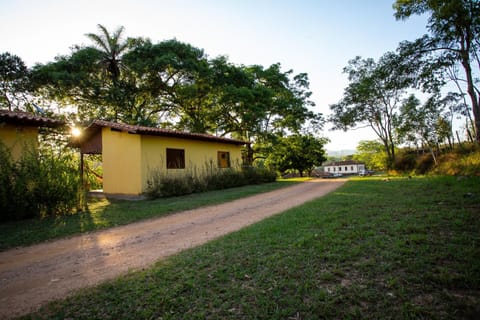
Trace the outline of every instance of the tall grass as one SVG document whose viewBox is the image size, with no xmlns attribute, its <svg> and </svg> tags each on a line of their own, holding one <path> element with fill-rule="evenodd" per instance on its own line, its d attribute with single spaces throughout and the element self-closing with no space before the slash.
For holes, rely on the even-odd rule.
<svg viewBox="0 0 480 320">
<path fill-rule="evenodd" d="M 26 146 L 20 159 L 16 160 L 12 159 L 10 151 L 5 145 L 0 143 L 0 222 L 37 217 L 42 218 L 48 216 L 70 213 L 79 203 L 79 173 L 73 157 L 70 153 L 48 149 L 37 150 L 34 146 Z"/>
<path fill-rule="evenodd" d="M 276 173 L 265 168 L 247 167 L 243 167 L 239 166 L 227 168 L 218 168 L 211 162 L 207 162 L 202 170 L 195 168 L 191 170 L 186 170 L 179 174 L 168 173 L 163 170 L 157 169 L 150 170 L 150 175 L 147 181 L 147 188 L 145 194 L 150 198 L 158 198 L 184 195 L 201 192 L 224 189 L 252 184 L 271 182 L 275 181 L 276 177 Z"/>
<path fill-rule="evenodd" d="M 441 156 L 439 160 L 439 164 L 435 169 L 434 167 L 433 173 L 437 174 L 456 175 L 460 175 L 471 176 L 473 175 L 480 176 L 480 150 L 464 154 L 460 152 L 451 153 Z"/>
<path fill-rule="evenodd" d="M 431 153 L 427 153 L 417 154 L 412 151 L 405 150 L 401 152 L 398 152 L 395 163 L 395 168 L 397 172 L 422 175 L 427 174 L 465 176 L 480 176 L 480 148 L 475 144 L 459 146 L 455 149 L 438 155 L 436 159 L 438 163 L 435 163 Z"/>
<path fill-rule="evenodd" d="M 187 251 L 158 263 L 150 269 L 129 274 L 61 301 L 54 302 L 24 319 L 477 319 L 480 315 L 480 229 L 478 193 L 480 182 L 478 177 L 461 178 L 445 177 L 393 178 L 387 181 L 374 177 L 351 179 L 347 184 L 328 195 L 196 248 Z"/>
</svg>

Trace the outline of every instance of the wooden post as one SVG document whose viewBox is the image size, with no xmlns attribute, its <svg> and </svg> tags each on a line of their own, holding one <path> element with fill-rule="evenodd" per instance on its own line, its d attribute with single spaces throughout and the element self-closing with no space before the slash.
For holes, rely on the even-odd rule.
<svg viewBox="0 0 480 320">
<path fill-rule="evenodd" d="M 80 180 L 81 190 L 83 193 L 85 188 L 84 183 L 84 155 L 82 151 L 80 151 Z"/>
</svg>

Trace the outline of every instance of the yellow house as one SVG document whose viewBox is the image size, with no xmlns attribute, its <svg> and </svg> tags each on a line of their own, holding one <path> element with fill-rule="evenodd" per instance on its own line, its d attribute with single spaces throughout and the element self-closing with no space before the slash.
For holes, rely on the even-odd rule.
<svg viewBox="0 0 480 320">
<path fill-rule="evenodd" d="M 19 159 L 26 148 L 32 147 L 36 148 L 38 145 L 38 138 L 39 128 L 42 127 L 56 128 L 65 125 L 64 121 L 35 115 L 30 113 L 18 111 L 0 110 L 0 141 L 7 146 L 11 152 L 12 157 L 15 161 Z"/>
<path fill-rule="evenodd" d="M 72 144 L 80 148 L 81 154 L 102 154 L 103 170 L 103 192 L 107 195 L 127 195 L 136 196 L 142 194 L 146 189 L 148 180 L 153 171 L 161 171 L 168 175 L 185 173 L 189 169 L 198 171 L 204 169 L 208 162 L 219 168 L 227 168 L 242 164 L 242 149 L 246 142 L 234 139 L 219 137 L 212 135 L 182 132 L 158 128 L 131 125 L 95 120 Z"/>
</svg>

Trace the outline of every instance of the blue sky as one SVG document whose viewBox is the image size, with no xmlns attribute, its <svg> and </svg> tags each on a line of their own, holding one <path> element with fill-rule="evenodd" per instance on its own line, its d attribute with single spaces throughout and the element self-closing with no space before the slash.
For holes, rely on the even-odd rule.
<svg viewBox="0 0 480 320">
<path fill-rule="evenodd" d="M 421 17 L 413 18 L 406 21 L 396 21 L 393 15 L 392 0 L 290 0 L 243 0 L 239 1 L 227 0 L 137 0 L 133 1 L 107 0 L 0 0 L 0 52 L 8 51 L 19 56 L 30 66 L 37 62 L 45 63 L 53 60 L 56 55 L 69 53 L 71 45 L 88 43 L 85 33 L 97 32 L 97 24 L 101 24 L 112 30 L 119 26 L 125 26 L 126 35 L 148 37 L 154 42 L 174 38 L 203 49 L 209 56 L 227 55 L 231 62 L 244 65 L 258 64 L 266 66 L 279 62 L 285 71 L 291 69 L 296 73 L 306 72 L 309 76 L 312 99 L 316 104 L 314 111 L 329 115 L 329 105 L 339 101 L 348 82 L 342 71 L 350 59 L 357 56 L 377 58 L 389 51 L 394 51 L 400 41 L 415 39 L 426 33 L 426 19 Z M 355 149 L 359 141 L 376 139 L 372 131 L 365 129 L 346 132 L 328 130 L 328 124 L 322 135 L 331 138 L 327 150 Z"/>
</svg>

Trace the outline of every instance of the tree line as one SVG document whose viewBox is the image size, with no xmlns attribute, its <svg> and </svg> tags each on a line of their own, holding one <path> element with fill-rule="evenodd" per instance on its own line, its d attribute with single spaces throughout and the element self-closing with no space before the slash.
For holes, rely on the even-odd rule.
<svg viewBox="0 0 480 320">
<path fill-rule="evenodd" d="M 99 119 L 130 124 L 160 127 L 197 133 L 206 133 L 237 138 L 251 143 L 247 157 L 249 164 L 258 159 L 265 159 L 273 146 L 281 144 L 285 136 L 292 135 L 303 141 L 315 140 L 322 147 L 328 140 L 314 136 L 322 129 L 324 122 L 323 114 L 312 112 L 314 102 L 310 100 L 309 78 L 306 73 L 294 74 L 292 70 L 284 71 L 279 63 L 266 67 L 259 65 L 236 65 L 223 56 L 211 58 L 201 49 L 174 39 L 154 43 L 146 38 L 125 38 L 123 26 L 112 32 L 102 25 L 98 25 L 98 33 L 87 33 L 91 45 L 73 46 L 70 54 L 55 57 L 54 61 L 27 68 L 21 58 L 7 52 L 0 55 L 0 66 L 1 88 L 0 107 L 12 110 L 37 111 L 39 106 L 51 106 L 50 111 L 59 110 L 72 122 L 85 126 L 94 119 Z M 324 150 L 313 161 L 319 165 L 323 159 Z M 290 165 L 280 164 L 282 168 L 292 166 L 290 161 Z M 270 164 L 277 166 L 276 162 L 270 160 Z"/>
<path fill-rule="evenodd" d="M 386 155 L 386 167 L 393 168 L 395 161 L 396 146 L 408 144 L 430 149 L 435 159 L 434 148 L 440 143 L 451 143 L 455 138 L 452 128 L 452 122 L 455 117 L 464 117 L 466 130 L 471 142 L 480 143 L 480 92 L 478 87 L 480 71 L 480 2 L 476 0 L 396 0 L 393 5 L 396 19 L 404 20 L 414 15 L 428 15 L 428 34 L 416 40 L 401 42 L 395 52 L 387 52 L 377 60 L 359 57 L 352 59 L 344 69 L 349 81 L 342 98 L 339 102 L 330 106 L 332 113 L 329 119 L 334 125 L 335 129 L 348 130 L 360 127 L 370 127 L 375 133 L 383 146 L 383 151 Z M 418 89 L 429 97 L 423 102 L 411 92 Z M 444 93 L 446 84 L 453 84 L 457 91 Z"/>
<path fill-rule="evenodd" d="M 323 127 L 326 120 L 322 114 L 313 112 L 308 75 L 304 73 L 294 74 L 292 70 L 284 71 L 279 63 L 266 67 L 259 65 L 236 65 L 223 56 L 211 58 L 201 49 L 174 39 L 154 43 L 146 38 L 125 38 L 123 26 L 112 32 L 99 24 L 97 33 L 85 34 L 91 41 L 91 45 L 73 47 L 70 54 L 56 57 L 54 61 L 28 69 L 19 57 L 6 52 L 0 55 L 0 108 L 36 110 L 37 105 L 56 106 L 74 122 L 86 124 L 93 119 L 99 119 L 233 137 L 250 142 L 253 147 L 248 150 L 249 162 L 270 157 L 267 162 L 279 168 L 292 168 L 303 171 L 302 157 L 286 157 L 284 153 L 288 144 L 295 145 L 289 152 L 308 153 L 301 146 L 322 146 L 328 141 L 316 135 Z M 386 155 L 386 168 L 394 167 L 396 147 L 403 144 L 432 149 L 440 143 L 451 143 L 455 138 L 452 122 L 455 118 L 463 117 L 467 133 L 472 141 L 480 143 L 480 92 L 478 86 L 480 71 L 479 39 L 480 27 L 480 2 L 476 0 L 396 0 L 393 4 L 394 14 L 397 19 L 404 20 L 414 15 L 428 15 L 428 34 L 416 40 L 401 42 L 395 52 L 387 52 L 378 59 L 354 57 L 343 70 L 349 81 L 340 102 L 330 105 L 331 115 L 327 120 L 338 130 L 349 130 L 360 127 L 370 127 L 377 136 Z M 308 159 L 318 165 L 325 157 L 310 151 Z M 422 102 L 413 92 L 421 92 L 429 97 Z M 448 83 L 458 89 L 454 92 L 444 92 Z"/>
</svg>

